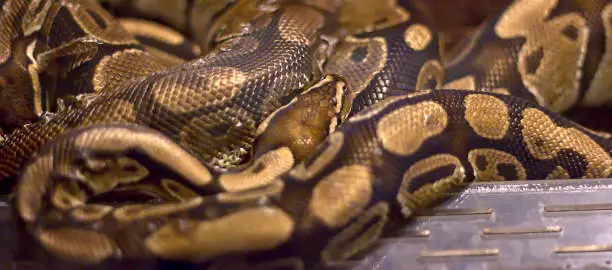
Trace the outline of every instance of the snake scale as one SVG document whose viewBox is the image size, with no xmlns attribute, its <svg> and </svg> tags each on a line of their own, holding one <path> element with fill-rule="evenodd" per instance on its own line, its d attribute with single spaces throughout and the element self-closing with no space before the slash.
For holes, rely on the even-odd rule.
<svg viewBox="0 0 612 270">
<path fill-rule="evenodd" d="M 222 258 L 238 257 L 254 269 L 309 269 L 348 259 L 367 250 L 380 235 L 405 223 L 415 214 L 432 207 L 475 181 L 496 181 L 609 177 L 612 173 L 612 140 L 607 133 L 592 131 L 564 117 L 563 113 L 574 107 L 605 108 L 612 100 L 612 2 L 600 0 L 517 0 L 488 21 L 450 53 L 441 53 L 437 31 L 408 4 L 389 0 L 284 0 L 104 1 L 104 7 L 90 0 L 0 0 L 0 181 L 13 192 L 15 212 L 26 228 L 44 248 L 63 260 L 89 264 L 111 259 L 157 258 L 213 264 Z M 109 11 L 141 18 L 115 18 Z"/>
</svg>

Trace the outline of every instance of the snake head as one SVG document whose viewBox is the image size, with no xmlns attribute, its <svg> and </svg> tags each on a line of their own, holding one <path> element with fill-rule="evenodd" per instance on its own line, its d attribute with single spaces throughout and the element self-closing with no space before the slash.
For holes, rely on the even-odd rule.
<svg viewBox="0 0 612 270">
<path fill-rule="evenodd" d="M 341 123 L 345 121 L 351 109 L 352 101 L 347 81 L 342 77 L 334 74 L 325 76 L 320 81 L 308 88 L 290 102 L 273 113 L 258 127 L 255 148 L 255 157 L 260 156 L 271 150 L 286 146 L 290 148 L 297 162 L 309 155 L 330 133 L 334 132 Z"/>
<path fill-rule="evenodd" d="M 339 75 L 334 74 L 332 75 L 328 75 L 332 81 L 330 82 L 328 87 L 333 87 L 336 95 L 334 96 L 333 100 L 336 104 L 335 111 L 336 116 L 338 125 L 344 122 L 348 117 L 351 111 L 354 97 L 353 92 L 350 91 L 348 82 L 345 78 Z M 329 133 L 335 132 L 335 129 L 330 128 Z"/>
</svg>

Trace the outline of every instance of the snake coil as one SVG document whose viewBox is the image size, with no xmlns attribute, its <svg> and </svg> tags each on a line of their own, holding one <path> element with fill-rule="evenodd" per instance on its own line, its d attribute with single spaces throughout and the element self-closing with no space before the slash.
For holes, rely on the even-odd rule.
<svg viewBox="0 0 612 270">
<path fill-rule="evenodd" d="M 364 251 L 385 231 L 402 224 L 417 213 L 435 205 L 475 181 L 497 181 L 609 177 L 612 173 L 612 141 L 607 133 L 591 131 L 561 115 L 575 107 L 601 108 L 612 101 L 612 80 L 605 78 L 612 66 L 612 5 L 611 1 L 547 0 L 516 0 L 448 55 L 440 55 L 438 34 L 416 11 L 395 1 L 240 0 L 236 1 L 156 1 L 154 6 L 139 0 L 106 2 L 115 11 L 118 6 L 147 18 L 116 18 L 92 0 L 0 0 L 0 135 L 0 181 L 14 181 L 15 210 L 27 229 L 44 248 L 62 259 L 92 264 L 111 258 L 158 258 L 208 263 L 227 256 L 240 256 L 253 269 L 311 268 L 351 258 Z"/>
</svg>

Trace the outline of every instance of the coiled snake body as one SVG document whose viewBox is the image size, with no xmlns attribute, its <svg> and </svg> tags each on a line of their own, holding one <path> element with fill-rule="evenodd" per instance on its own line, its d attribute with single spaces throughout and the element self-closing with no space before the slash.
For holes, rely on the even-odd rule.
<svg viewBox="0 0 612 270">
<path fill-rule="evenodd" d="M 559 115 L 576 106 L 604 107 L 612 98 L 607 74 L 611 67 L 612 5 L 609 1 L 517 0 L 466 40 L 453 54 L 440 56 L 436 31 L 411 10 L 392 1 L 199 1 L 189 2 L 188 23 L 170 12 L 161 18 L 193 38 L 193 42 L 168 27 L 136 19 L 117 20 L 91 0 L 3 0 L 0 18 L 0 125 L 5 134 L 0 142 L 0 180 L 15 181 L 15 210 L 35 239 L 59 258 L 91 264 L 111 258 L 159 257 L 164 259 L 209 262 L 225 256 L 243 256 L 250 265 L 259 269 L 281 267 L 308 268 L 350 258 L 367 249 L 381 233 L 405 222 L 416 213 L 433 206 L 473 181 L 494 181 L 609 177 L 612 172 L 612 142 L 606 133 L 591 131 Z M 136 7 L 139 1 L 118 1 L 121 5 Z"/>
</svg>

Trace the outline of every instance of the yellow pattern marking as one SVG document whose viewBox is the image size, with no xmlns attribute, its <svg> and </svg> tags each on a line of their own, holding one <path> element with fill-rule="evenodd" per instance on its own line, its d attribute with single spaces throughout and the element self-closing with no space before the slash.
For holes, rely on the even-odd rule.
<svg viewBox="0 0 612 270">
<path fill-rule="evenodd" d="M 292 42 L 308 46 L 314 42 L 316 35 L 318 29 L 324 26 L 325 19 L 321 13 L 310 8 L 289 6 L 281 15 L 278 27 L 278 31 L 283 39 L 288 42 Z"/>
<path fill-rule="evenodd" d="M 473 149 L 468 154 L 468 159 L 474 171 L 475 182 L 492 181 L 521 180 L 526 180 L 526 171 L 520 162 L 512 155 L 505 152 L 494 149 Z M 505 165 L 510 166 L 513 171 L 515 178 L 509 179 L 500 172 L 500 165 Z M 478 164 L 482 161 L 484 164 Z M 484 168 L 479 168 L 483 165 L 484 165 Z"/>
<path fill-rule="evenodd" d="M 294 159 L 290 149 L 287 147 L 284 147 L 268 152 L 255 161 L 254 164 L 245 170 L 238 173 L 227 173 L 220 175 L 219 182 L 224 189 L 231 192 L 243 191 L 264 186 L 273 182 L 277 177 L 291 169 L 294 164 Z"/>
<path fill-rule="evenodd" d="M 116 249 L 116 244 L 111 239 L 100 233 L 83 229 L 67 228 L 57 228 L 55 229 L 43 229 L 38 236 L 41 243 L 49 250 L 61 258 L 83 263 L 97 263 L 113 255 Z"/>
<path fill-rule="evenodd" d="M 373 175 L 369 167 L 361 165 L 349 165 L 336 170 L 326 177 L 314 188 L 311 200 L 308 207 L 310 213 L 314 216 L 320 219 L 323 223 L 332 228 L 338 228 L 344 226 L 353 218 L 357 216 L 363 211 L 370 201 L 372 193 L 372 185 Z"/>
<path fill-rule="evenodd" d="M 464 102 L 465 108 L 465 119 L 478 135 L 490 139 L 502 139 L 506 134 L 510 124 L 510 121 L 508 108 L 504 102 L 493 96 L 478 94 L 473 94 L 466 97 Z"/>
<path fill-rule="evenodd" d="M 360 38 L 349 36 L 335 47 L 334 53 L 330 58 L 325 67 L 325 72 L 329 74 L 338 74 L 346 78 L 349 85 L 349 88 L 353 95 L 357 95 L 367 87 L 376 75 L 380 73 L 385 66 L 388 60 L 387 52 L 388 48 L 385 39 L 380 37 L 366 38 Z M 351 60 L 353 55 L 361 51 L 363 51 L 363 59 L 357 58 L 358 62 Z"/>
<path fill-rule="evenodd" d="M 404 40 L 409 47 L 416 51 L 422 51 L 428 47 L 432 40 L 432 34 L 430 30 L 425 25 L 421 24 L 415 24 L 406 28 L 404 35 Z"/>
<path fill-rule="evenodd" d="M 199 206 L 203 201 L 202 197 L 197 197 L 187 201 L 176 203 L 172 203 L 157 205 L 150 205 L 146 204 L 142 205 L 129 205 L 116 209 L 113 215 L 115 218 L 121 222 L 130 222 L 148 218 L 153 218 L 167 216 L 179 212 L 183 212 Z"/>
<path fill-rule="evenodd" d="M 261 207 L 238 211 L 214 220 L 206 221 L 184 220 L 184 225 L 174 224 L 166 224 L 145 240 L 145 246 L 159 257 L 167 259 L 176 259 L 192 261 L 201 261 L 224 254 L 248 252 L 271 249 L 287 241 L 291 235 L 295 225 L 293 219 L 280 209 L 272 207 Z"/>
<path fill-rule="evenodd" d="M 310 157 L 315 159 L 309 166 L 306 166 L 306 162 L 302 162 L 297 166 L 290 172 L 290 176 L 295 178 L 299 181 L 305 181 L 309 180 L 322 170 L 335 158 L 337 154 L 341 149 L 343 145 L 344 141 L 344 134 L 340 132 L 336 132 L 329 135 L 325 143 L 327 147 L 319 154 L 315 157 Z"/>
<path fill-rule="evenodd" d="M 608 4 L 603 8 L 601 16 L 601 21 L 604 27 L 605 33 L 605 51 L 600 60 L 597 70 L 583 99 L 582 104 L 587 106 L 598 107 L 612 101 L 612 91 L 608 91 L 612 88 L 612 76 L 608 76 L 612 73 L 612 4 Z"/>
<path fill-rule="evenodd" d="M 548 174 L 546 178 L 547 180 L 558 179 L 569 179 L 570 177 L 569 173 L 563 167 L 559 166 L 557 166 L 552 172 Z"/>
<path fill-rule="evenodd" d="M 406 156 L 415 152 L 425 140 L 441 133 L 448 123 L 448 117 L 446 112 L 442 106 L 435 102 L 427 101 L 412 105 L 404 106 L 386 115 L 376 124 L 376 133 L 386 151 L 399 155 Z"/>
<path fill-rule="evenodd" d="M 442 66 L 438 60 L 430 60 L 425 62 L 421 68 L 418 75 L 417 80 L 415 87 L 416 90 L 424 90 L 427 83 L 432 80 L 435 80 L 436 84 L 435 83 L 435 88 L 440 88 L 443 82 L 444 78 L 444 70 Z"/>
<path fill-rule="evenodd" d="M 402 214 L 407 218 L 413 215 L 414 211 L 420 208 L 428 205 L 446 196 L 447 192 L 457 187 L 463 180 L 465 176 L 464 169 L 459 159 L 453 155 L 447 154 L 438 154 L 414 163 L 404 174 L 403 179 L 396 197 L 402 209 Z M 449 165 L 454 165 L 453 174 L 436 180 L 434 182 L 425 184 L 412 192 L 408 191 L 414 179 L 427 173 Z"/>
<path fill-rule="evenodd" d="M 463 90 L 476 90 L 476 86 L 475 79 L 473 75 L 468 75 L 452 81 L 447 83 L 442 86 L 442 89 Z"/>
<path fill-rule="evenodd" d="M 92 79 L 93 89 L 96 93 L 105 89 L 109 90 L 115 88 L 122 83 L 131 79 L 147 75 L 162 69 L 162 66 L 157 63 L 146 53 L 140 50 L 134 49 L 129 49 L 116 52 L 109 56 L 104 56 L 96 67 Z"/>
<path fill-rule="evenodd" d="M 566 128 L 557 126 L 544 112 L 534 108 L 528 108 L 523 111 L 523 117 L 521 121 L 523 128 L 522 133 L 529 152 L 537 159 L 554 159 L 561 149 L 567 149 L 575 151 L 582 155 L 587 163 L 585 178 L 597 178 L 608 177 L 612 171 L 612 160 L 607 151 L 585 134 L 577 129 L 573 128 Z"/>
<path fill-rule="evenodd" d="M 523 36 L 526 40 L 519 52 L 517 68 L 526 87 L 536 98 L 541 106 L 545 106 L 555 111 L 562 111 L 567 109 L 575 103 L 579 96 L 579 85 L 581 74 L 581 68 L 587 48 L 589 32 L 585 19 L 576 12 L 563 14 L 550 19 L 550 14 L 558 4 L 558 0 L 520 0 L 514 2 L 500 18 L 495 28 L 496 34 L 504 40 Z M 563 32 L 568 29 L 573 29 L 574 37 L 568 36 Z"/>
</svg>

